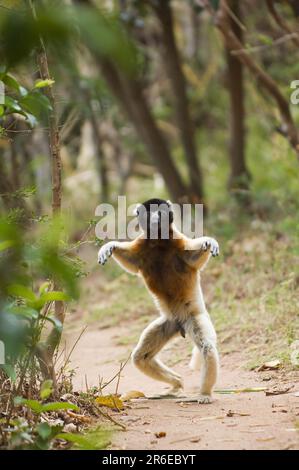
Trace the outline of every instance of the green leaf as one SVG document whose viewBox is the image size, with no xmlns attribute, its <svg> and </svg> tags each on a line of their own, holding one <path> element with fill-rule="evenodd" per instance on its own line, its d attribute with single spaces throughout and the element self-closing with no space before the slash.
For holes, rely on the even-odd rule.
<svg viewBox="0 0 299 470">
<path fill-rule="evenodd" d="M 14 240 L 7 240 L 0 242 L 0 252 L 12 247 L 15 243 Z"/>
<path fill-rule="evenodd" d="M 39 288 L 39 294 L 41 295 L 47 292 L 48 291 L 51 284 L 49 281 L 47 281 L 43 283 Z"/>
<path fill-rule="evenodd" d="M 43 294 L 32 303 L 31 304 L 32 307 L 39 309 L 43 307 L 47 302 L 60 301 L 65 301 L 70 300 L 69 296 L 63 292 L 57 291 L 53 291 L 51 292 L 47 292 Z M 54 320 L 50 317 L 45 317 L 45 319 L 53 322 L 56 320 Z"/>
<path fill-rule="evenodd" d="M 36 81 L 36 82 L 34 86 L 35 89 L 38 89 L 46 87 L 51 87 L 55 82 L 55 80 L 47 79 L 45 80 L 40 80 Z"/>
<path fill-rule="evenodd" d="M 19 284 L 13 284 L 8 287 L 8 293 L 11 295 L 25 299 L 31 301 L 29 302 L 34 302 L 38 299 L 37 298 L 33 292 L 33 291 L 26 287 L 26 286 Z"/>
<path fill-rule="evenodd" d="M 8 311 L 13 314 L 16 315 L 21 315 L 31 320 L 33 319 L 35 320 L 37 319 L 39 314 L 38 311 L 30 307 L 23 305 L 13 305 L 9 307 Z"/>
<path fill-rule="evenodd" d="M 16 372 L 13 366 L 9 364 L 2 364 L 0 367 L 12 381 L 14 383 L 16 382 L 17 378 Z"/>
<path fill-rule="evenodd" d="M 40 92 L 38 91 L 33 91 L 20 99 L 20 103 L 22 107 L 26 111 L 34 116 L 38 118 L 44 113 L 47 112 L 52 109 L 51 105 L 48 98 Z"/>
<path fill-rule="evenodd" d="M 18 112 L 22 111 L 22 109 L 18 101 L 14 99 L 9 96 L 5 96 L 4 105 L 5 103 L 6 109 L 7 107 L 10 112 Z"/>
<path fill-rule="evenodd" d="M 59 439 L 63 439 L 69 442 L 71 442 L 77 444 L 81 449 L 86 450 L 95 450 L 95 448 L 94 444 L 90 442 L 87 438 L 81 435 L 72 433 L 61 433 L 56 436 Z"/>
<path fill-rule="evenodd" d="M 76 22 L 83 41 L 96 56 L 108 57 L 114 59 L 118 65 L 130 73 L 135 73 L 137 64 L 137 51 L 134 44 L 117 18 L 111 15 L 105 14 L 101 11 L 83 6 L 79 6 L 74 9 Z"/>
<path fill-rule="evenodd" d="M 42 405 L 42 412 L 50 411 L 65 410 L 70 410 L 79 411 L 79 407 L 78 406 L 71 403 L 65 402 L 53 402 L 49 403 Z"/>
<path fill-rule="evenodd" d="M 47 440 L 51 435 L 51 427 L 45 422 L 38 424 L 38 427 L 37 425 L 36 430 L 38 434 L 43 440 Z"/>
<path fill-rule="evenodd" d="M 50 291 L 52 292 L 47 292 L 43 294 L 42 295 L 40 298 L 43 302 L 45 304 L 46 302 L 57 301 L 66 301 L 70 300 L 70 297 L 65 293 L 61 291 Z"/>
<path fill-rule="evenodd" d="M 29 93 L 27 89 L 24 87 L 20 85 L 19 88 L 19 92 L 22 97 L 27 95 Z"/>
<path fill-rule="evenodd" d="M 4 108 L 1 104 L 0 106 L 0 116 L 1 118 L 4 114 Z"/>
<path fill-rule="evenodd" d="M 53 390 L 53 381 L 51 380 L 47 380 L 42 383 L 40 393 L 40 398 L 43 400 L 48 398 L 51 394 Z"/>
<path fill-rule="evenodd" d="M 52 323 L 59 332 L 62 333 L 63 327 L 63 325 L 60 320 L 59 320 L 55 317 L 45 316 L 43 316 L 41 317 L 48 321 Z"/>
<path fill-rule="evenodd" d="M 7 74 L 2 78 L 2 80 L 8 87 L 13 89 L 17 91 L 18 92 L 20 92 L 20 86 L 16 79 L 12 76 Z"/>
<path fill-rule="evenodd" d="M 22 405 L 26 406 L 36 413 L 39 414 L 43 411 L 42 406 L 43 406 L 39 401 L 35 400 L 31 400 L 25 399 L 22 397 L 15 397 L 14 402 L 16 406 L 22 406 Z"/>
<path fill-rule="evenodd" d="M 34 128 L 37 124 L 38 121 L 37 120 L 32 114 L 25 112 L 24 115 L 31 128 Z"/>
<path fill-rule="evenodd" d="M 21 405 L 26 406 L 36 413 L 39 414 L 44 412 L 62 410 L 66 410 L 70 409 L 72 410 L 79 411 L 79 407 L 71 403 L 65 402 L 52 402 L 45 404 L 43 404 L 36 400 L 31 400 L 25 399 L 21 397 L 16 397 L 14 400 L 15 405 Z"/>
<path fill-rule="evenodd" d="M 272 45 L 273 43 L 273 39 L 270 37 L 264 34 L 260 34 L 262 33 L 258 34 L 258 37 L 259 41 L 266 45 Z"/>
<path fill-rule="evenodd" d="M 76 444 L 76 448 L 84 450 L 99 450 L 105 448 L 109 443 L 111 434 L 111 430 L 101 427 L 103 426 L 98 426 L 97 428 L 91 429 L 86 433 L 84 435 L 80 434 L 68 433 L 61 433 L 56 436 L 56 438 L 63 439 L 69 442 Z"/>
</svg>

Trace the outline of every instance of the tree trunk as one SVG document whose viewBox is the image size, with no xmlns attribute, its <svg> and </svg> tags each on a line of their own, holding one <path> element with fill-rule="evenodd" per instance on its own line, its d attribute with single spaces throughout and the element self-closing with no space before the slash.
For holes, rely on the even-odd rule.
<svg viewBox="0 0 299 470">
<path fill-rule="evenodd" d="M 226 52 L 227 56 L 228 78 L 228 83 L 230 102 L 230 140 L 229 149 L 231 169 L 229 184 L 229 188 L 233 190 L 244 189 L 248 189 L 248 171 L 246 167 L 245 154 L 245 120 L 244 95 L 243 64 L 233 55 L 227 47 Z M 242 42 L 242 30 L 238 24 L 230 18 L 232 30 L 238 39 Z M 240 18 L 239 0 L 231 0 L 229 6 L 236 17 Z"/>
<path fill-rule="evenodd" d="M 61 181 L 62 165 L 60 151 L 60 139 L 57 118 L 56 105 L 52 87 L 45 87 L 44 91 L 50 102 L 52 109 L 49 113 L 49 140 L 52 168 L 52 209 L 53 215 L 60 215 L 61 209 L 62 185 Z M 47 57 L 44 47 L 38 55 L 38 62 L 41 78 L 44 80 L 50 80 L 51 78 L 49 71 Z"/>
<path fill-rule="evenodd" d="M 48 99 L 51 105 L 51 109 L 48 116 L 50 153 L 52 168 L 52 212 L 53 216 L 60 216 L 61 212 L 62 186 L 62 164 L 60 150 L 60 138 L 57 114 L 55 98 L 53 93 L 52 86 L 44 87 L 44 92 Z M 57 387 L 54 363 L 54 354 L 61 340 L 61 332 L 55 327 L 53 327 L 45 342 L 38 345 L 37 350 L 37 354 L 41 365 L 41 369 L 44 377 L 52 379 L 55 392 Z M 51 76 L 49 70 L 47 55 L 43 39 L 40 36 L 40 50 L 37 56 L 37 60 L 41 78 L 43 80 L 51 80 Z M 55 318 L 63 325 L 65 316 L 65 306 L 63 301 L 54 301 Z M 36 20 L 36 12 L 32 0 L 30 0 L 30 4 L 33 16 Z M 54 283 L 53 289 L 59 289 L 58 285 Z"/>
<path fill-rule="evenodd" d="M 11 180 L 13 185 L 14 191 L 16 191 L 21 188 L 20 187 L 20 181 L 19 177 L 20 173 L 20 164 L 19 166 L 17 147 L 15 142 L 16 141 L 12 140 L 10 149 L 11 165 Z"/>
<path fill-rule="evenodd" d="M 96 164 L 98 171 L 100 186 L 100 197 L 103 202 L 107 202 L 109 197 L 109 186 L 107 174 L 107 168 L 104 153 L 102 147 L 101 141 L 102 141 L 99 129 L 99 125 L 98 121 L 97 116 L 93 108 L 93 104 L 91 99 L 89 99 L 90 106 L 90 120 L 92 127 L 93 133 L 93 137 L 96 153 Z"/>
<path fill-rule="evenodd" d="M 299 16 L 299 4 L 298 0 L 289 0 L 289 2 L 293 11 L 294 14 L 297 19 Z"/>
<path fill-rule="evenodd" d="M 166 186 L 174 200 L 184 202 L 191 199 L 190 191 L 186 188 L 180 175 L 173 162 L 167 145 L 151 113 L 147 102 L 144 96 L 140 81 L 127 76 L 119 70 L 115 64 L 107 58 L 97 57 L 104 77 L 108 85 L 119 102 L 127 116 L 134 126 L 137 133 L 142 139 L 146 147 L 153 162 L 162 176 Z M 80 4 L 84 3 L 94 7 L 92 0 L 75 0 L 75 2 Z"/>
<path fill-rule="evenodd" d="M 165 63 L 172 88 L 175 107 L 176 119 L 181 134 L 181 138 L 187 162 L 190 182 L 190 187 L 194 201 L 199 202 L 203 202 L 203 186 L 201 170 L 198 163 L 196 149 L 193 123 L 190 115 L 187 95 L 185 78 L 182 70 L 180 58 L 176 43 L 174 32 L 172 10 L 171 12 L 170 0 L 164 0 L 155 3 L 154 7 L 158 18 L 162 27 L 162 34 L 164 51 Z"/>
<path fill-rule="evenodd" d="M 220 6 L 215 17 L 215 22 L 217 26 L 222 33 L 227 47 L 236 57 L 244 65 L 248 68 L 255 77 L 258 83 L 275 101 L 279 109 L 282 122 L 281 128 L 279 130 L 281 134 L 288 138 L 290 144 L 294 149 L 298 158 L 299 158 L 299 133 L 291 113 L 289 100 L 283 95 L 277 84 L 268 73 L 264 71 L 247 50 L 243 46 L 232 30 L 230 22 L 227 14 L 228 8 L 226 0 L 220 0 Z"/>
<path fill-rule="evenodd" d="M 3 163 L 4 158 L 3 153 L 0 158 L 1 158 L 2 162 L 0 165 L 0 192 L 3 204 L 5 210 L 8 211 L 13 208 L 13 203 L 11 194 L 13 193 L 13 187 L 9 179 L 8 178 L 7 172 L 5 171 L 5 167 Z"/>
<path fill-rule="evenodd" d="M 120 73 L 112 63 L 108 60 L 101 59 L 100 63 L 103 74 L 109 86 L 120 103 L 123 109 L 133 124 L 137 132 L 144 142 L 155 165 L 160 172 L 171 195 L 177 201 L 182 201 L 188 196 L 188 192 L 176 168 L 173 163 L 169 150 L 163 137 L 154 120 L 142 91 L 141 86 L 139 82 Z"/>
<path fill-rule="evenodd" d="M 20 211 L 17 216 L 18 222 L 23 225 L 26 225 L 28 212 L 23 196 L 16 191 L 20 188 L 15 186 L 15 181 L 11 178 L 4 162 L 5 160 L 5 156 L 3 151 L 1 151 L 2 155 L 0 157 L 1 161 L 0 168 L 0 193 L 5 211 L 10 212 L 8 211 L 16 209 Z M 9 151 L 12 165 L 13 167 L 13 161 L 16 156 L 12 142 Z M 13 173 L 16 169 L 14 167 Z"/>
</svg>

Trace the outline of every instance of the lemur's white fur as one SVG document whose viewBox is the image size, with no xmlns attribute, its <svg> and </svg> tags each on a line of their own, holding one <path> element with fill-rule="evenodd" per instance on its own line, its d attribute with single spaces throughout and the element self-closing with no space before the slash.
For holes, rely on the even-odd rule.
<svg viewBox="0 0 299 470">
<path fill-rule="evenodd" d="M 219 255 L 219 245 L 215 239 L 208 237 L 202 237 L 195 239 L 189 239 L 179 232 L 173 224 L 171 228 L 184 246 L 183 251 L 178 251 L 181 261 L 192 270 L 198 270 L 197 276 L 198 280 L 183 301 L 180 297 L 176 302 L 175 297 L 172 302 L 162 295 L 155 293 L 144 269 L 144 261 L 140 264 L 139 260 L 140 252 L 136 248 L 144 242 L 144 234 L 140 235 L 137 239 L 131 242 L 121 242 L 115 241 L 106 243 L 99 251 L 98 260 L 100 264 L 104 264 L 111 255 L 126 270 L 131 273 L 143 276 L 147 286 L 152 294 L 160 312 L 160 316 L 149 325 L 142 333 L 138 343 L 132 354 L 134 364 L 141 370 L 152 378 L 168 383 L 172 386 L 172 392 L 176 392 L 183 386 L 181 376 L 163 364 L 156 356 L 159 352 L 170 339 L 179 333 L 187 333 L 195 344 L 189 366 L 195 370 L 201 368 L 200 377 L 200 390 L 199 403 L 210 403 L 212 391 L 217 378 L 219 363 L 216 341 L 216 334 L 205 305 L 200 283 L 200 271 L 204 268 L 211 255 L 215 256 Z M 154 248 L 146 248 L 149 256 Z M 169 202 L 166 203 L 171 207 Z"/>
</svg>

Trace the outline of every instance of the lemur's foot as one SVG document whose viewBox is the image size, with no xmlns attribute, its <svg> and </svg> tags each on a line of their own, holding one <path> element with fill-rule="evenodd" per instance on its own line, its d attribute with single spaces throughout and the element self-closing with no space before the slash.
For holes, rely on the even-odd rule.
<svg viewBox="0 0 299 470">
<path fill-rule="evenodd" d="M 174 386 L 167 390 L 163 392 L 158 395 L 161 399 L 166 398 L 176 398 L 185 397 L 185 395 L 183 395 L 183 385 L 182 383 L 179 387 Z"/>
<path fill-rule="evenodd" d="M 206 237 L 206 239 L 203 243 L 202 247 L 204 251 L 207 251 L 209 248 L 213 257 L 218 256 L 220 251 L 218 242 L 214 239 L 209 237 Z"/>
<path fill-rule="evenodd" d="M 175 396 L 176 397 L 181 395 L 183 391 L 183 385 L 181 382 L 181 385 L 177 387 L 173 387 L 169 390 L 167 391 L 167 395 Z"/>
<path fill-rule="evenodd" d="M 203 394 L 199 396 L 198 401 L 199 404 L 211 404 L 213 400 L 212 399 L 211 395 L 205 395 Z"/>
<path fill-rule="evenodd" d="M 112 254 L 115 247 L 116 246 L 112 243 L 111 242 L 107 243 L 101 247 L 98 253 L 98 263 L 102 265 L 104 265 L 107 261 L 109 257 L 111 257 Z"/>
<path fill-rule="evenodd" d="M 163 395 L 168 396 L 179 396 L 182 392 L 184 386 L 182 378 L 178 375 L 180 374 L 176 374 L 176 378 L 175 382 L 172 383 L 171 388 L 163 393 Z"/>
</svg>

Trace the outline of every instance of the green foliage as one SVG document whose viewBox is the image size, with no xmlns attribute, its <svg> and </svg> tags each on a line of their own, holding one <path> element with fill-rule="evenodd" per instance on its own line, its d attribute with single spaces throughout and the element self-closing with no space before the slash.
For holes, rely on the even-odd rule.
<svg viewBox="0 0 299 470">
<path fill-rule="evenodd" d="M 42 403 L 40 401 L 36 400 L 31 400 L 25 399 L 21 397 L 16 397 L 14 401 L 15 405 L 20 406 L 24 405 L 25 406 L 32 410 L 34 413 L 39 414 L 52 411 L 68 410 L 72 410 L 77 411 L 80 409 L 77 406 L 71 403 L 64 402 Z"/>
<path fill-rule="evenodd" d="M 112 432 L 108 429 L 104 429 L 101 427 L 96 427 L 95 429 L 91 429 L 83 435 L 71 433 L 60 433 L 55 437 L 62 439 L 71 443 L 75 444 L 75 449 L 82 450 L 100 450 L 105 448 L 109 443 L 109 438 Z"/>
<path fill-rule="evenodd" d="M 20 450 L 46 450 L 51 449 L 55 438 L 60 433 L 63 428 L 63 425 L 50 425 L 46 422 L 42 422 L 32 425 L 27 420 L 22 418 L 19 418 L 11 421 L 9 449 Z"/>
<path fill-rule="evenodd" d="M 57 222 L 48 222 L 43 229 L 25 238 L 21 231 L 21 228 L 6 219 L 0 219 L 0 246 L 1 250 L 0 265 L 0 306 L 1 310 L 0 323 L 0 339 L 5 343 L 6 365 L 2 367 L 10 377 L 15 377 L 15 371 L 19 361 L 33 352 L 39 342 L 43 329 L 47 324 L 51 324 L 60 335 L 62 328 L 61 322 L 55 317 L 51 307 L 55 301 L 68 301 L 78 296 L 77 283 L 77 268 L 76 263 L 66 252 L 61 243 L 62 233 L 61 224 Z M 53 290 L 52 284 L 59 284 L 64 290 Z"/>
<path fill-rule="evenodd" d="M 0 11 L 1 43 L 0 53 L 9 67 L 14 66 L 25 60 L 29 57 L 32 50 L 40 48 L 41 38 L 47 47 L 54 50 L 57 56 L 66 58 L 69 53 L 69 46 L 80 37 L 83 42 L 93 54 L 114 59 L 122 67 L 131 73 L 135 70 L 136 62 L 136 49 L 123 28 L 117 17 L 99 9 L 75 5 L 67 8 L 61 3 L 55 7 L 50 5 L 42 6 L 36 3 L 36 19 L 29 7 L 26 11 L 11 10 Z M 23 40 L 15 41 L 21 32 Z"/>
<path fill-rule="evenodd" d="M 7 72 L 4 71 L 0 73 L 0 80 L 4 83 L 6 88 L 4 105 L 0 111 L 0 118 L 3 119 L 13 113 L 26 117 L 25 118 L 30 127 L 33 127 L 38 123 L 36 122 L 46 116 L 47 112 L 51 110 L 51 106 L 49 100 L 40 90 L 46 85 L 42 83 L 42 86 L 35 84 L 31 90 L 26 88 L 19 83 L 17 79 Z"/>
</svg>

